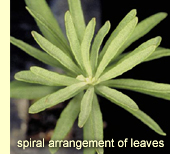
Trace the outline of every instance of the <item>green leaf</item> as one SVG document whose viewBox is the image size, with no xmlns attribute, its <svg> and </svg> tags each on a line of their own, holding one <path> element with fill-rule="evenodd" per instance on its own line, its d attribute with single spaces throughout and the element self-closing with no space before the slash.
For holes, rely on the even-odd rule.
<svg viewBox="0 0 170 154">
<path fill-rule="evenodd" d="M 113 66 L 110 70 L 106 72 L 101 76 L 99 80 L 100 82 L 103 81 L 108 80 L 112 78 L 114 78 L 118 76 L 131 69 L 142 62 L 147 58 L 155 51 L 156 47 L 160 44 L 161 40 L 161 37 L 157 37 L 152 39 L 144 43 L 137 48 L 132 52 L 130 53 L 119 61 L 118 62 L 115 66 Z"/>
<path fill-rule="evenodd" d="M 170 49 L 162 48 L 163 47 L 158 47 L 154 53 L 148 57 L 145 61 L 146 62 L 157 59 L 164 57 L 170 56 Z"/>
<path fill-rule="evenodd" d="M 98 62 L 98 58 L 99 50 L 105 36 L 106 36 L 110 29 L 110 23 L 108 20 L 104 25 L 99 31 L 96 36 L 92 45 L 91 53 L 90 58 L 91 65 L 92 67 L 92 71 L 94 72 L 97 66 Z"/>
<path fill-rule="evenodd" d="M 138 110 L 134 110 L 128 107 L 129 106 L 124 106 L 123 104 L 119 103 L 116 104 L 123 108 L 129 112 L 133 115 L 140 120 L 149 127 L 156 132 L 161 135 L 166 135 L 162 130 L 158 124 L 152 119 L 147 115 L 139 109 Z M 102 85 L 99 90 L 98 88 L 99 93 L 98 91 L 98 93 L 104 97 L 108 97 L 106 98 L 112 101 L 109 95 L 108 94 L 109 92 L 107 91 L 111 88 L 107 88 L 104 86 L 105 88 L 101 88 L 103 87 Z M 112 92 L 112 96 L 114 94 L 113 90 Z"/>
<path fill-rule="evenodd" d="M 157 59 L 164 57 L 170 56 L 170 49 L 168 49 L 161 47 L 160 47 L 156 48 L 156 49 L 148 58 L 143 61 L 144 62 L 146 62 Z M 110 65 L 110 66 L 114 64 L 120 60 L 121 59 L 128 55 L 131 51 L 130 52 L 124 53 L 118 56 Z"/>
<path fill-rule="evenodd" d="M 32 34 L 37 43 L 41 46 L 42 50 L 43 49 L 50 55 L 54 58 L 58 60 L 62 65 L 72 72 L 78 75 L 81 74 L 82 74 L 81 71 L 72 60 L 73 59 L 69 59 L 71 58 L 69 57 L 62 51 L 47 40 L 39 34 L 36 32 L 32 32 Z"/>
<path fill-rule="evenodd" d="M 25 0 L 26 3 L 28 7 L 32 10 L 33 10 L 43 17 L 46 22 L 47 25 L 47 22 L 50 26 L 50 29 L 52 29 L 58 37 L 59 38 L 66 44 L 67 44 L 67 41 L 59 26 L 59 25 L 52 12 L 51 11 L 51 10 L 46 2 L 46 0 Z M 42 22 L 38 22 L 40 21 L 36 19 L 36 21 L 40 29 L 45 37 L 49 40 L 54 43 L 55 41 L 56 43 L 56 41 L 55 37 L 51 34 L 52 33 L 48 31 L 44 25 L 46 23 Z"/>
<path fill-rule="evenodd" d="M 103 85 L 115 88 L 126 89 L 142 93 L 147 94 L 154 96 L 159 97 L 170 100 L 170 84 L 158 83 L 154 83 L 156 82 L 142 80 L 128 79 L 113 79 L 115 80 L 106 81 L 102 83 Z"/>
<path fill-rule="evenodd" d="M 54 30 L 54 27 L 49 23 L 48 22 L 46 19 L 35 11 L 31 9 L 28 7 L 26 7 L 26 8 L 33 17 L 43 26 L 44 26 L 44 30 L 45 28 L 47 32 L 48 30 L 49 34 L 48 35 L 50 34 L 55 38 L 51 40 L 51 39 L 48 40 L 52 41 L 50 42 L 54 44 L 63 51 L 69 56 L 70 56 L 70 49 L 67 42 L 65 38 L 64 39 L 65 42 L 63 42 L 63 41 L 59 35 L 57 34 L 59 34 L 56 30 L 55 32 L 56 28 Z M 48 39 L 50 37 L 47 37 L 47 38 Z"/>
<path fill-rule="evenodd" d="M 83 128 L 83 134 L 84 140 L 88 140 L 86 141 L 93 140 L 99 141 L 103 140 L 103 127 L 102 112 L 101 114 L 99 103 L 96 95 L 94 95 L 93 99 L 92 110 L 90 115 L 88 119 Z M 91 148 L 87 147 L 89 148 L 84 148 L 84 154 L 94 154 L 94 148 Z M 103 148 L 99 147 L 96 147 L 96 152 L 97 150 L 98 154 L 103 154 Z"/>
<path fill-rule="evenodd" d="M 100 62 L 102 58 L 106 51 L 110 45 L 112 41 L 113 40 L 114 40 L 117 35 L 130 21 L 135 18 L 136 14 L 137 13 L 135 9 L 132 10 L 124 17 L 116 28 L 112 33 L 108 40 L 107 41 L 99 56 L 99 60 Z"/>
<path fill-rule="evenodd" d="M 93 18 L 89 23 L 86 28 L 85 31 L 83 39 L 81 45 L 81 50 L 82 56 L 84 67 L 88 76 L 92 76 L 92 70 L 90 62 L 90 55 L 89 57 L 91 43 L 94 33 L 96 22 L 95 18 Z"/>
<path fill-rule="evenodd" d="M 137 105 L 131 98 L 124 94 L 114 89 L 112 89 L 106 86 L 98 85 L 100 86 L 96 86 L 96 89 L 98 94 L 103 96 L 110 100 L 112 102 L 118 105 L 120 104 L 122 107 L 126 107 L 132 109 L 130 110 L 135 110 L 135 111 L 139 109 Z"/>
<path fill-rule="evenodd" d="M 30 68 L 31 72 L 32 72 L 37 75 L 41 77 L 39 78 L 43 78 L 51 82 L 52 83 L 56 84 L 54 85 L 66 86 L 80 82 L 80 81 L 74 78 L 59 74 L 56 72 L 54 72 L 44 69 L 43 68 L 34 66 L 35 67 L 32 67 Z"/>
<path fill-rule="evenodd" d="M 74 24 L 71 16 L 69 11 L 67 11 L 65 15 L 65 20 L 66 32 L 68 39 L 69 40 L 72 52 L 76 60 L 81 68 L 84 68 L 81 66 L 83 66 L 82 62 L 81 47 L 80 42 L 79 42 L 75 27 L 74 28 Z"/>
<path fill-rule="evenodd" d="M 78 121 L 78 125 L 81 129 L 83 127 L 89 117 L 89 116 L 91 112 L 93 99 L 94 93 L 94 87 L 92 86 L 90 87 L 89 87 L 84 95 L 82 100 L 81 103 L 81 107 Z"/>
<path fill-rule="evenodd" d="M 33 114 L 36 113 L 40 112 L 46 109 L 47 108 L 49 108 L 67 100 L 73 97 L 82 91 L 86 88 L 86 83 L 82 82 L 76 84 L 74 84 L 65 88 L 62 89 L 56 92 L 45 97 L 44 97 L 33 104 L 29 109 L 29 113 Z"/>
<path fill-rule="evenodd" d="M 71 15 L 73 18 L 73 22 L 75 26 L 76 30 L 76 32 L 78 36 L 80 42 L 82 41 L 86 25 L 85 24 L 84 16 L 83 13 L 80 0 L 68 0 L 69 7 L 70 13 L 71 11 Z"/>
<path fill-rule="evenodd" d="M 25 82 L 32 83 L 40 84 L 50 86 L 60 86 L 56 83 L 52 82 L 49 80 L 41 77 L 35 74 L 30 71 L 21 71 L 17 73 L 16 73 L 14 77 L 16 80 Z"/>
<path fill-rule="evenodd" d="M 167 14 L 168 13 L 161 12 L 156 14 L 155 14 L 145 19 L 139 23 L 136 27 L 134 31 L 130 37 L 125 43 L 120 50 L 119 49 L 118 55 L 120 54 L 129 46 L 134 42 L 146 34 L 153 28 L 158 24 L 165 18 L 166 18 Z"/>
<path fill-rule="evenodd" d="M 64 139 L 66 136 L 70 131 L 77 117 L 80 110 L 80 103 L 83 96 L 83 94 L 81 93 L 79 94 L 72 99 L 62 112 L 59 119 L 58 118 L 57 123 L 53 134 L 51 140 L 53 141 L 60 140 L 64 140 Z M 59 147 L 50 147 L 49 149 L 52 154 L 56 153 L 58 151 Z"/>
<path fill-rule="evenodd" d="M 133 31 L 137 23 L 137 18 L 138 17 L 134 18 L 128 23 L 119 31 L 118 30 L 117 34 L 112 41 L 108 47 L 104 55 L 103 56 L 102 60 L 101 60 L 99 65 L 97 69 L 97 71 L 95 77 L 98 78 L 103 72 L 106 67 L 109 63 L 114 57 L 120 48 L 123 44 L 128 38 Z"/>
<path fill-rule="evenodd" d="M 47 95 L 52 93 L 60 89 L 60 87 L 42 86 L 44 85 L 33 84 L 17 81 L 12 81 L 10 84 L 10 96 L 11 98 L 26 99 L 35 99 L 39 98 L 44 97 Z"/>
<path fill-rule="evenodd" d="M 13 37 L 10 37 L 10 41 L 11 43 L 24 51 L 28 54 L 42 62 L 48 65 L 56 67 L 61 67 L 61 65 L 57 60 L 50 56 L 46 53 L 42 52 L 42 51 L 37 49 L 26 43 L 20 40 Z"/>
</svg>

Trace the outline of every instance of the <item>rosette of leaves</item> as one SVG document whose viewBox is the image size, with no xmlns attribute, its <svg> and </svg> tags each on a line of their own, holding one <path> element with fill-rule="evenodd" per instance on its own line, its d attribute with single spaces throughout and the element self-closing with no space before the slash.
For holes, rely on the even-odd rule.
<svg viewBox="0 0 170 154">
<path fill-rule="evenodd" d="M 168 100 L 170 100 L 170 85 L 166 84 L 149 81 L 133 79 L 117 79 L 117 77 L 130 70 L 138 64 L 160 58 L 166 56 L 170 56 L 170 50 L 160 47 L 161 37 L 155 37 L 145 42 L 131 52 L 126 53 L 122 53 L 127 47 L 147 33 L 168 15 L 162 12 L 153 15 L 138 23 L 138 19 L 136 16 L 136 10 L 131 10 L 123 19 L 112 33 L 100 52 L 100 48 L 104 38 L 110 30 L 110 23 L 108 20 L 95 36 L 94 34 L 96 22 L 94 17 L 86 26 L 81 6 L 80 0 L 68 0 L 69 8 L 65 15 L 65 24 L 67 39 L 66 39 L 45 0 L 26 0 L 27 9 L 34 18 L 41 31 L 43 36 L 34 31 L 32 33 L 35 40 L 45 52 L 35 48 L 24 42 L 11 36 L 11 43 L 17 46 L 30 55 L 48 65 L 63 69 L 65 73 L 61 74 L 35 66 L 31 67 L 30 70 L 22 71 L 15 74 L 15 81 L 11 81 L 11 97 L 16 98 L 36 99 L 37 100 L 29 109 L 29 113 L 34 114 L 63 102 L 66 100 L 71 99 L 69 103 L 63 111 L 56 125 L 52 140 L 63 140 L 70 130 L 78 116 L 78 126 L 83 128 L 83 132 L 84 140 L 103 140 L 103 126 L 102 115 L 97 97 L 98 94 L 106 98 L 112 102 L 128 111 L 160 135 L 166 135 L 155 121 L 145 114 L 131 98 L 116 89 L 126 89 L 146 94 Z M 96 150 L 98 154 L 103 154 L 103 148 L 84 148 L 84 154 L 93 154 Z M 59 148 L 50 148 L 51 153 L 56 153 Z"/>
</svg>

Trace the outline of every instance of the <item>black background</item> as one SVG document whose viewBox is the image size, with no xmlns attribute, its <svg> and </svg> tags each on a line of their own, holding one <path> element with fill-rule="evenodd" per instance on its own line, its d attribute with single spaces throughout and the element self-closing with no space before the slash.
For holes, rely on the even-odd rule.
<svg viewBox="0 0 170 154">
<path fill-rule="evenodd" d="M 126 111 L 103 98 L 99 97 L 101 109 L 103 114 L 103 118 L 107 126 L 104 131 L 104 140 L 110 140 L 113 138 L 115 141 L 115 148 L 105 148 L 105 152 L 106 154 L 110 152 L 114 153 L 129 152 L 133 153 L 144 152 L 158 152 L 165 153 L 170 152 L 170 111 L 169 113 L 170 106 L 170 102 L 168 101 L 137 93 L 124 90 L 121 91 L 126 94 L 132 98 L 139 106 L 141 110 L 142 110 L 154 119 L 168 135 L 166 137 L 158 135 L 141 122 Z M 140 21 L 144 19 L 149 16 L 158 12 L 166 12 L 170 14 L 169 5 L 168 1 L 163 0 L 159 1 L 138 1 L 134 0 L 122 1 L 101 0 L 102 18 L 102 23 L 103 25 L 107 19 L 111 21 L 112 30 L 114 30 L 117 25 L 124 16 L 132 9 L 137 9 L 137 15 Z M 157 82 L 170 83 L 170 58 L 166 57 L 161 59 L 141 64 L 136 67 L 132 70 L 126 73 L 121 76 L 123 78 L 129 78 L 149 80 Z M 11 35 L 21 39 L 29 43 L 34 44 L 29 31 L 34 30 L 38 31 L 35 22 L 26 10 L 24 0 L 17 0 L 13 1 L 11 0 Z M 148 34 L 137 41 L 128 48 L 127 51 L 132 50 L 143 42 L 147 40 L 156 36 L 162 36 L 163 39 L 161 45 L 163 47 L 170 48 L 170 29 L 169 31 L 170 23 L 170 18 L 169 16 L 157 26 Z M 21 70 L 27 68 L 26 62 L 31 61 L 36 65 L 43 66 L 43 64 L 39 63 L 31 57 L 26 54 L 15 47 L 11 45 L 11 72 L 15 72 L 17 70 Z M 165 148 L 130 148 L 130 144 L 128 142 L 127 148 L 117 148 L 116 144 L 118 140 L 123 140 L 126 138 L 130 139 L 131 138 L 138 140 L 164 140 Z M 23 26 L 17 27 L 21 21 Z"/>
</svg>

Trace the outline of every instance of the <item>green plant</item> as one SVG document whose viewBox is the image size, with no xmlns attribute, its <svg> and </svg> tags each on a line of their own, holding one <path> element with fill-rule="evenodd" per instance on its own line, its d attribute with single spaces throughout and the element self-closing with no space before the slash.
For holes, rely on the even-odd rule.
<svg viewBox="0 0 170 154">
<path fill-rule="evenodd" d="M 113 32 L 99 54 L 101 45 L 110 28 L 110 24 L 108 20 L 97 34 L 92 44 L 96 22 L 94 17 L 86 27 L 81 7 L 80 0 L 68 0 L 70 10 L 65 13 L 65 19 L 66 32 L 69 44 L 63 34 L 57 22 L 54 18 L 45 0 L 25 0 L 27 5 L 27 10 L 35 19 L 44 37 L 36 32 L 31 32 L 34 38 L 39 45 L 45 52 L 39 50 L 18 39 L 11 37 L 11 43 L 17 46 L 30 55 L 46 64 L 63 69 L 65 73 L 61 74 L 54 72 L 35 66 L 26 71 L 22 71 L 15 74 L 15 81 L 11 81 L 11 97 L 15 98 L 38 99 L 29 109 L 29 113 L 35 114 L 71 98 L 72 98 L 67 106 L 63 111 L 58 121 L 53 135 L 52 140 L 63 140 L 67 134 L 78 116 L 78 126 L 83 128 L 85 140 L 93 139 L 98 140 L 103 140 L 103 128 L 102 115 L 98 102 L 97 95 L 101 95 L 129 112 L 139 119 L 160 135 L 166 135 L 155 121 L 138 108 L 137 104 L 129 97 L 115 89 L 126 89 L 165 99 L 170 101 L 170 85 L 166 84 L 149 81 L 130 79 L 114 79 L 141 63 L 166 56 L 170 56 L 170 50 L 160 47 L 158 47 L 161 41 L 161 37 L 156 37 L 149 40 L 141 45 L 133 51 L 128 53 L 122 53 L 125 49 L 135 41 L 146 34 L 155 26 L 166 17 L 166 13 L 161 12 L 151 16 L 137 24 L 138 20 L 136 16 L 136 10 L 132 10 L 126 15 Z M 85 148 L 83 153 L 94 153 L 95 149 L 89 149 Z M 102 154 L 104 148 L 96 148 L 97 153 Z M 59 148 L 50 148 L 51 153 L 55 153 Z"/>
</svg>

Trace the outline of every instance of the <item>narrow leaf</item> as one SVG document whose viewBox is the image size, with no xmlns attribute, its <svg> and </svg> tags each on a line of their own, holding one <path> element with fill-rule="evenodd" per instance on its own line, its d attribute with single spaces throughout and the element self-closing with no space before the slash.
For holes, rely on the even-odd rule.
<svg viewBox="0 0 170 154">
<path fill-rule="evenodd" d="M 63 42 L 63 41 L 59 35 L 58 36 L 59 32 L 58 34 L 55 27 L 55 30 L 54 28 L 50 23 L 49 24 L 45 18 L 44 20 L 44 17 L 28 7 L 26 7 L 26 8 L 33 17 L 43 26 L 44 26 L 44 30 L 45 28 L 46 30 L 49 34 L 47 35 L 51 34 L 54 38 L 51 42 L 52 43 L 56 45 L 56 46 L 62 50 L 69 56 L 70 56 L 70 49 L 67 42 L 66 41 L 66 39 L 64 39 L 65 42 Z M 49 40 L 51 40 L 50 38 Z"/>
<path fill-rule="evenodd" d="M 147 58 L 155 51 L 156 47 L 160 44 L 161 38 L 162 37 L 158 37 L 151 39 L 144 43 L 137 48 L 132 52 L 123 58 L 119 61 L 118 62 L 115 66 L 101 76 L 100 81 L 103 81 L 108 80 L 112 78 L 114 78 L 118 76 L 131 69 L 142 62 Z"/>
<path fill-rule="evenodd" d="M 117 32 L 118 34 L 121 30 L 123 28 L 133 19 L 135 18 L 136 14 L 137 13 L 135 9 L 132 10 L 124 17 L 116 28 L 112 33 L 108 40 L 107 41 L 103 49 L 100 54 L 99 59 L 100 62 L 102 58 L 106 51 L 110 45 L 112 41 L 117 35 Z"/>
<path fill-rule="evenodd" d="M 92 76 L 92 70 L 90 62 L 90 55 L 89 57 L 91 43 L 94 33 L 96 22 L 95 18 L 93 18 L 89 23 L 86 28 L 85 31 L 83 39 L 81 45 L 81 50 L 82 56 L 84 67 L 88 75 L 88 76 Z"/>
<path fill-rule="evenodd" d="M 70 131 L 77 117 L 80 110 L 80 103 L 83 96 L 83 94 L 81 93 L 79 94 L 72 99 L 62 112 L 59 119 L 57 121 L 56 128 L 55 126 L 54 132 L 51 139 L 53 141 L 60 140 L 64 140 L 64 139 L 66 136 Z M 58 151 L 59 147 L 50 147 L 49 149 L 52 154 L 56 153 Z"/>
<path fill-rule="evenodd" d="M 81 72 L 80 70 L 70 58 L 63 52 L 58 48 L 51 43 L 39 34 L 36 32 L 32 32 L 32 34 L 37 43 L 41 46 L 42 50 L 43 49 L 50 55 L 54 58 L 58 60 L 62 65 L 74 73 L 78 75 L 82 73 Z"/>
<path fill-rule="evenodd" d="M 42 52 L 42 51 L 37 49 L 30 45 L 26 43 L 21 40 L 17 39 L 13 37 L 10 37 L 10 39 L 11 43 L 24 51 L 28 54 L 42 62 L 48 65 L 56 67 L 61 67 L 61 65 L 57 60 L 50 56 L 46 53 Z"/>
<path fill-rule="evenodd" d="M 97 71 L 95 77 L 98 78 L 103 72 L 106 67 L 109 63 L 114 57 L 120 48 L 123 44 L 128 38 L 133 31 L 137 23 L 137 18 L 132 19 L 129 23 L 128 23 L 118 32 L 117 33 L 117 34 L 108 47 L 97 69 Z"/>
<path fill-rule="evenodd" d="M 134 31 L 130 37 L 122 47 L 119 51 L 118 54 L 118 55 L 120 54 L 129 46 L 134 42 L 146 34 L 153 28 L 158 24 L 165 18 L 166 18 L 167 14 L 168 13 L 161 12 L 156 14 L 155 14 L 145 19 L 139 23 L 136 27 Z"/>
<path fill-rule="evenodd" d="M 84 140 L 94 140 L 99 141 L 103 140 L 103 127 L 102 112 L 101 114 L 99 103 L 96 95 L 94 95 L 93 100 L 92 110 L 90 115 L 88 119 L 83 128 L 83 134 Z M 94 148 L 84 148 L 84 154 L 94 154 Z M 103 154 L 103 148 L 99 147 L 96 147 L 96 152 L 97 150 L 98 154 Z"/>
<path fill-rule="evenodd" d="M 156 82 L 142 80 L 128 79 L 113 79 L 115 80 L 106 81 L 102 83 L 103 85 L 115 88 L 126 89 L 142 93 L 147 94 L 154 96 L 159 97 L 170 100 L 170 84 L 158 83 L 154 83 Z M 166 95 L 168 97 L 165 97 Z M 165 96 L 164 95 L 165 93 Z"/>
<path fill-rule="evenodd" d="M 33 104 L 29 109 L 29 113 L 33 114 L 36 113 L 40 112 L 46 109 L 47 108 L 49 108 L 58 104 L 65 101 L 65 100 L 69 99 L 73 97 L 82 91 L 86 88 L 86 83 L 82 82 L 79 83 L 75 84 L 74 84 L 65 88 L 62 89 L 56 92 L 45 97 L 44 97 Z"/>
<path fill-rule="evenodd" d="M 146 62 L 157 59 L 164 57 L 170 56 L 170 49 L 169 49 L 158 47 L 154 53 L 148 57 L 145 61 Z"/>
<path fill-rule="evenodd" d="M 74 28 L 74 24 L 71 16 L 69 11 L 67 11 L 65 15 L 65 23 L 67 36 L 70 43 L 71 49 L 74 56 L 79 65 L 80 66 L 82 67 L 83 66 L 82 62 L 81 47 L 80 42 L 79 42 L 75 27 Z"/>
<path fill-rule="evenodd" d="M 35 74 L 30 71 L 21 71 L 17 73 L 16 73 L 14 77 L 16 80 L 30 83 L 34 83 L 39 84 L 51 86 L 60 86 L 56 83 L 52 82 L 49 80 L 39 76 Z"/>
<path fill-rule="evenodd" d="M 78 121 L 78 125 L 80 128 L 83 127 L 89 117 L 89 116 L 91 112 L 93 99 L 94 93 L 94 87 L 92 86 L 90 87 L 89 87 L 83 97 L 83 98 L 81 102 L 81 107 Z"/>
<path fill-rule="evenodd" d="M 10 96 L 11 98 L 26 99 L 36 99 L 44 97 L 47 95 L 52 93 L 60 89 L 60 87 L 56 87 L 46 86 L 35 84 L 28 83 L 17 81 L 12 81 L 10 84 Z"/>
<path fill-rule="evenodd" d="M 120 104 L 122 107 L 126 107 L 131 109 L 132 110 L 137 110 L 139 109 L 137 105 L 131 98 L 124 94 L 114 89 L 112 89 L 106 86 L 98 85 L 100 86 L 96 86 L 97 93 L 100 94 L 108 99 L 112 102 L 118 105 Z"/>
<path fill-rule="evenodd" d="M 91 65 L 92 67 L 92 71 L 94 72 L 97 66 L 98 60 L 98 58 L 99 50 L 105 36 L 106 36 L 110 29 L 110 23 L 108 20 L 104 25 L 99 31 L 96 36 L 92 45 L 91 53 L 90 58 Z"/>
<path fill-rule="evenodd" d="M 67 41 L 59 26 L 59 25 L 47 3 L 46 0 L 25 0 L 26 3 L 28 7 L 32 10 L 33 10 L 43 17 L 46 22 L 46 23 L 50 24 L 50 28 L 54 31 L 55 31 L 55 35 L 56 33 L 60 39 L 66 44 L 67 44 Z M 43 24 L 45 23 L 39 22 L 36 18 L 36 21 L 40 29 L 45 37 L 49 40 L 53 42 L 56 42 L 55 39 L 51 33 L 45 28 Z"/>
<path fill-rule="evenodd" d="M 156 132 L 161 135 L 166 135 L 162 130 L 158 124 L 152 119 L 147 115 L 139 109 L 138 110 L 134 110 L 130 108 L 119 103 L 120 104 L 116 104 L 123 108 L 129 112 L 133 115 L 140 120 L 149 127 Z M 106 95 L 107 91 L 104 92 L 103 90 L 102 92 L 100 87 L 100 95 L 103 95 L 101 96 L 106 97 Z M 108 97 L 106 98 L 112 101 L 110 98 L 111 97 Z"/>
<path fill-rule="evenodd" d="M 80 0 L 68 0 L 69 8 L 70 11 L 73 18 L 73 22 L 75 26 L 76 30 L 76 32 L 78 35 L 79 40 L 80 42 L 82 41 L 85 29 L 85 27 L 86 27 L 83 13 Z"/>
<path fill-rule="evenodd" d="M 39 78 L 43 78 L 57 85 L 66 86 L 80 82 L 80 81 L 74 78 L 59 74 L 56 72 L 54 72 L 44 69 L 43 68 L 34 66 L 35 67 L 32 67 L 30 68 L 31 72 L 32 72 L 37 75 L 41 77 Z"/>
</svg>

